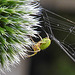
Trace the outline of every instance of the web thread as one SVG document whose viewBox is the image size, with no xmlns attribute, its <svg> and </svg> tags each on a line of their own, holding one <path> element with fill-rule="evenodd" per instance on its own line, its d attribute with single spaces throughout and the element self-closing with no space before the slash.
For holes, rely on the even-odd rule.
<svg viewBox="0 0 75 75">
<path fill-rule="evenodd" d="M 43 31 L 46 27 L 47 34 L 48 33 L 51 39 L 51 40 L 55 41 L 56 45 L 57 43 L 59 47 L 60 46 L 61 49 L 75 62 L 75 38 L 74 40 L 75 36 L 75 22 L 72 21 L 57 14 L 53 12 L 46 9 L 43 9 L 43 15 L 42 13 L 43 19 L 43 23 L 44 21 L 43 28 L 42 27 Z M 61 39 L 55 36 L 55 33 L 53 31 L 55 30 L 59 32 L 61 32 L 59 31 L 63 32 L 67 34 L 62 38 L 64 39 Z M 69 43 L 68 41 L 69 39 Z"/>
</svg>

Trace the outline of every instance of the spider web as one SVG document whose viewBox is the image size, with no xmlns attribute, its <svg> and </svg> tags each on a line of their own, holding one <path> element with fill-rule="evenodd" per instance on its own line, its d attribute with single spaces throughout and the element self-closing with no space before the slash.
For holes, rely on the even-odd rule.
<svg viewBox="0 0 75 75">
<path fill-rule="evenodd" d="M 52 41 L 53 40 L 57 45 L 58 43 L 58 47 L 59 45 L 61 49 L 75 62 L 75 22 L 74 22 L 59 15 L 53 12 L 49 11 L 45 9 L 43 9 L 43 16 L 42 14 L 44 22 L 42 30 L 43 28 L 44 32 L 46 30 L 49 35 Z"/>
</svg>

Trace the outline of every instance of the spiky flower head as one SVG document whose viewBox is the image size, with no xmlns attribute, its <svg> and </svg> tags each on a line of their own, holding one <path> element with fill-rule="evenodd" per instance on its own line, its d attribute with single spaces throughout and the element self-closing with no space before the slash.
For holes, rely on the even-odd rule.
<svg viewBox="0 0 75 75">
<path fill-rule="evenodd" d="M 33 2 L 36 2 L 33 0 L 0 0 L 0 70 L 9 70 L 10 65 L 15 65 L 13 64 L 19 63 L 20 59 L 19 60 L 19 56 L 23 56 L 28 55 L 25 52 L 27 49 L 24 47 L 30 45 L 33 43 L 29 40 L 31 39 L 26 35 L 35 36 L 33 35 L 39 33 L 33 29 L 33 26 L 38 26 L 39 23 L 38 18 L 37 18 L 34 16 L 29 16 L 32 15 L 37 15 L 39 12 L 40 8 L 37 8 L 38 4 Z"/>
</svg>

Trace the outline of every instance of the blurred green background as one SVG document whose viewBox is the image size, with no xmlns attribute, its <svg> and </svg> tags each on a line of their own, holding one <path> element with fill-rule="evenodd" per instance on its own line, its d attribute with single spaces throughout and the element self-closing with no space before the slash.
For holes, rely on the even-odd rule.
<svg viewBox="0 0 75 75">
<path fill-rule="evenodd" d="M 31 58 L 31 64 L 30 71 L 30 75 L 75 75 L 75 64 L 67 55 L 57 44 L 54 44 L 56 43 L 52 41 L 51 45 L 47 49 L 40 52 L 38 54 Z M 73 0 L 41 0 L 41 3 L 42 7 L 43 7 L 56 13 L 71 20 L 75 21 L 75 9 L 74 11 L 75 7 L 75 1 Z M 63 36 L 68 33 L 64 32 L 62 32 L 60 31 L 54 30 L 54 34 L 55 34 L 57 38 L 62 39 L 62 35 Z M 41 35 L 43 37 L 47 36 L 42 32 Z M 68 41 L 72 41 L 71 40 L 73 41 L 73 39 L 68 39 Z M 75 38 L 75 36 L 72 36 L 72 38 Z M 70 36 L 69 38 L 71 38 Z M 74 41 L 75 43 L 75 40 Z"/>
</svg>

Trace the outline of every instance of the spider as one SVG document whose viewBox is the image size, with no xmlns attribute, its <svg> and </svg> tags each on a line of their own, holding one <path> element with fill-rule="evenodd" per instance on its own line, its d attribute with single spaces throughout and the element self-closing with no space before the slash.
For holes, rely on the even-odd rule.
<svg viewBox="0 0 75 75">
<path fill-rule="evenodd" d="M 39 36 L 41 40 L 36 43 L 35 42 L 32 38 L 33 37 L 30 37 L 32 41 L 34 44 L 33 46 L 32 44 L 32 49 L 35 51 L 29 51 L 27 52 L 32 52 L 33 54 L 27 56 L 30 57 L 31 57 L 38 53 L 40 51 L 45 49 L 49 47 L 51 43 L 51 39 L 49 37 L 47 33 L 46 32 L 47 36 L 48 37 L 42 38 L 38 33 L 38 37 Z"/>
</svg>

